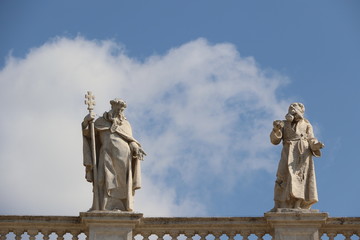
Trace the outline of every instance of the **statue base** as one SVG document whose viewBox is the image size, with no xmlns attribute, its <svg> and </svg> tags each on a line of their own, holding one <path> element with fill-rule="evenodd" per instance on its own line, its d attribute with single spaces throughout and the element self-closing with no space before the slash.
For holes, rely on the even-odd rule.
<svg viewBox="0 0 360 240">
<path fill-rule="evenodd" d="M 289 208 L 277 208 L 276 210 L 272 211 L 269 212 L 275 212 L 280 213 L 289 212 L 306 213 L 317 213 L 321 212 L 317 209 L 305 209 Z"/>
<path fill-rule="evenodd" d="M 319 234 L 319 230 L 326 221 L 328 217 L 328 213 L 321 213 L 317 210 L 301 209 L 277 209 L 281 211 L 273 212 L 268 212 L 264 214 L 264 217 L 274 230 L 274 240 L 316 240 L 320 239 Z"/>
<path fill-rule="evenodd" d="M 133 238 L 132 234 L 133 230 L 143 216 L 142 213 L 129 212 L 115 211 L 92 211 L 88 212 L 81 212 L 80 215 L 81 222 L 85 224 L 88 229 L 88 240 L 132 240 Z"/>
</svg>

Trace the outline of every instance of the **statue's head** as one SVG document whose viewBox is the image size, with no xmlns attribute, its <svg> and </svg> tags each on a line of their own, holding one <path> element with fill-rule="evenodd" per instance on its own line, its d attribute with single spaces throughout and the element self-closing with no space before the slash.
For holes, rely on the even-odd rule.
<svg viewBox="0 0 360 240">
<path fill-rule="evenodd" d="M 125 101 L 121 99 L 117 98 L 114 99 L 110 101 L 112 113 L 113 111 L 116 114 L 122 113 L 126 107 L 127 106 Z"/>
<path fill-rule="evenodd" d="M 286 116 L 286 120 L 293 122 L 292 121 L 294 120 L 299 121 L 297 120 L 303 119 L 305 110 L 305 106 L 301 103 L 291 103 L 288 110 L 288 114 Z"/>
</svg>

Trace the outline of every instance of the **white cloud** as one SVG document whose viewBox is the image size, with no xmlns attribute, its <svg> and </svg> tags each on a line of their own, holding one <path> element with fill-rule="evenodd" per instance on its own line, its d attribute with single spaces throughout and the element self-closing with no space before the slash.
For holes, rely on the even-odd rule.
<svg viewBox="0 0 360 240">
<path fill-rule="evenodd" d="M 206 203 L 199 198 L 209 194 L 207 182 L 226 182 L 228 190 L 242 178 L 242 173 L 261 170 L 274 171 L 276 163 L 268 159 L 272 154 L 267 140 L 272 121 L 282 116 L 287 103 L 276 98 L 276 90 L 288 80 L 274 72 L 261 69 L 252 57 L 241 57 L 232 44 L 209 44 L 205 39 L 198 39 L 171 50 L 163 56 L 152 56 L 142 62 L 127 56 L 120 45 L 110 41 L 95 42 L 79 37 L 75 39 L 57 38 L 40 47 L 32 49 L 24 59 L 17 59 L 10 56 L 5 66 L 0 73 L 0 99 L 3 115 L 0 125 L 0 164 L 2 202 L 0 213 L 11 214 L 76 214 L 87 209 L 91 204 L 91 187 L 83 178 L 80 123 L 87 110 L 82 100 L 87 90 L 92 90 L 97 98 L 96 110 L 99 115 L 109 108 L 108 100 L 115 97 L 123 97 L 128 103 L 127 115 L 133 126 L 134 134 L 142 143 L 148 155 L 143 165 L 144 187 L 136 196 L 137 209 L 148 215 L 170 216 L 175 215 L 206 215 Z"/>
</svg>

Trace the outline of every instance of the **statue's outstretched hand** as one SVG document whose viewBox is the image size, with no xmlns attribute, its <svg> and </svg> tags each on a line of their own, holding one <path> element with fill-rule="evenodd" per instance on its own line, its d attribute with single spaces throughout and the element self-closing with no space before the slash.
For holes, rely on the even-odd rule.
<svg viewBox="0 0 360 240">
<path fill-rule="evenodd" d="M 321 142 L 320 142 L 315 138 L 313 138 L 309 140 L 310 144 L 310 148 L 314 151 L 315 150 L 319 150 L 325 147 L 325 145 Z"/>
<path fill-rule="evenodd" d="M 325 147 L 325 146 L 322 142 L 318 142 L 314 144 L 316 148 L 321 149 Z"/>
</svg>

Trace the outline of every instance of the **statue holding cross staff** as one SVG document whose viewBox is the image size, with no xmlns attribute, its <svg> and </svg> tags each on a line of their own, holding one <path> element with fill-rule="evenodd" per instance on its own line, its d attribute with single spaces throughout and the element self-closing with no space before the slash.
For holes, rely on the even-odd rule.
<svg viewBox="0 0 360 240">
<path fill-rule="evenodd" d="M 90 210 L 111 211 L 133 211 L 133 198 L 135 191 L 141 187 L 141 183 L 140 162 L 145 154 L 139 142 L 133 138 L 131 126 L 124 115 L 124 111 L 127 105 L 123 100 L 117 98 L 110 101 L 111 106 L 111 110 L 105 113 L 100 117 L 95 120 L 95 114 L 93 111 L 95 103 L 93 94 L 89 91 L 86 96 L 85 104 L 88 105 L 89 114 L 85 116 L 82 126 L 83 138 L 83 162 L 86 169 L 86 180 L 93 183 L 93 205 Z"/>
</svg>

